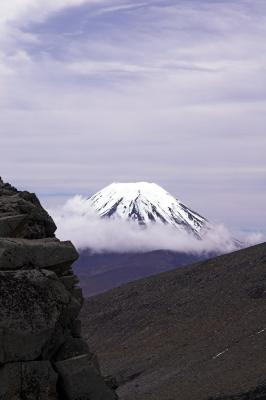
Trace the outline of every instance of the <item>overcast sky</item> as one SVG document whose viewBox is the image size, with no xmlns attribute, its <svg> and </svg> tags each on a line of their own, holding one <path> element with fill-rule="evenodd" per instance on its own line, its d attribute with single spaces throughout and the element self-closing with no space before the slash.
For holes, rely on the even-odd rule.
<svg viewBox="0 0 266 400">
<path fill-rule="evenodd" d="M 146 1 L 90 0 L 1 0 L 0 7 L 0 143 L 1 148 L 0 173 L 4 179 L 21 188 L 35 191 L 47 206 L 62 202 L 76 193 L 88 196 L 113 181 L 127 181 L 146 180 L 158 183 L 185 203 L 213 221 L 222 221 L 234 229 L 264 230 L 266 214 L 266 5 L 265 0 L 150 0 Z"/>
</svg>

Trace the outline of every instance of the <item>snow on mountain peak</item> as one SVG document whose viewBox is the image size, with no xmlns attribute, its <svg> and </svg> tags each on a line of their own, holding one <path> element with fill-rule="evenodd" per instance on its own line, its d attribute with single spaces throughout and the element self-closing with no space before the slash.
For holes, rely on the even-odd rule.
<svg viewBox="0 0 266 400">
<path fill-rule="evenodd" d="M 99 215 L 106 218 L 119 219 L 138 222 L 138 224 L 146 226 L 152 223 L 170 224 L 179 230 L 193 233 L 199 237 L 201 230 L 207 225 L 207 220 L 184 205 L 161 187 L 155 183 L 143 182 L 135 182 L 133 183 L 113 183 L 103 189 L 87 200 L 90 207 Z"/>
</svg>

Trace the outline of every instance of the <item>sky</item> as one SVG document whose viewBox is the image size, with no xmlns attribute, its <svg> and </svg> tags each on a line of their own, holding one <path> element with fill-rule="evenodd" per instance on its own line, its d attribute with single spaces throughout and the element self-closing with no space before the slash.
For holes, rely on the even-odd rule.
<svg viewBox="0 0 266 400">
<path fill-rule="evenodd" d="M 229 228 L 255 232 L 265 230 L 266 202 L 266 0 L 151 0 L 147 1 L 93 0 L 2 0 L 0 6 L 0 176 L 19 188 L 36 192 L 46 207 L 58 206 L 76 194 L 89 196 L 112 182 L 148 181 L 155 182 L 211 221 L 225 223 Z"/>
</svg>

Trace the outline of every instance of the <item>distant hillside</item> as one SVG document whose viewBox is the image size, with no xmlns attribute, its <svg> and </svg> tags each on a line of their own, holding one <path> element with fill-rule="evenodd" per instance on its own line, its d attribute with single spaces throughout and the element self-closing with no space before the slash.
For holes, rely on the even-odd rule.
<svg viewBox="0 0 266 400">
<path fill-rule="evenodd" d="M 184 267 L 128 284 L 98 296 L 85 300 L 82 316 L 85 336 L 89 337 L 89 342 L 92 349 L 97 349 L 104 373 L 108 372 L 116 376 L 120 385 L 118 392 L 123 400 L 244 400 L 266 399 L 266 243 L 190 266 Z"/>
<path fill-rule="evenodd" d="M 94 253 L 89 250 L 84 250 L 80 252 L 80 257 L 74 265 L 74 269 L 80 280 L 80 284 L 83 290 L 84 296 L 90 296 L 95 295 L 119 286 L 125 283 L 173 269 L 173 268 L 190 264 L 194 262 L 208 258 L 208 256 L 162 250 L 146 252 L 134 252 L 118 253 L 112 252 Z"/>
</svg>

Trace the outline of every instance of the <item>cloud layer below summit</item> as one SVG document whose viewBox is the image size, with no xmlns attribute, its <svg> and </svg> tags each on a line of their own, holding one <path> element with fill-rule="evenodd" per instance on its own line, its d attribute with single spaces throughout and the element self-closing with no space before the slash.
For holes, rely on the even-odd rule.
<svg viewBox="0 0 266 400">
<path fill-rule="evenodd" d="M 219 253 L 225 253 L 238 249 L 232 235 L 224 225 L 214 225 L 212 230 L 205 235 L 201 241 L 190 234 L 185 233 L 181 233 L 172 227 L 159 224 L 152 224 L 146 228 L 141 228 L 137 223 L 117 220 L 99 218 L 91 209 L 90 213 L 86 204 L 86 199 L 81 196 L 76 196 L 67 201 L 64 206 L 50 211 L 58 227 L 57 236 L 63 240 L 71 239 L 76 246 L 80 249 L 88 248 L 96 252 L 109 251 L 119 252 L 150 251 L 159 249 L 176 251 L 199 254 L 212 252 Z M 246 235 L 241 235 L 240 239 L 243 241 L 243 246 L 247 246 L 261 242 L 265 239 L 262 235 L 258 233 Z"/>
</svg>

